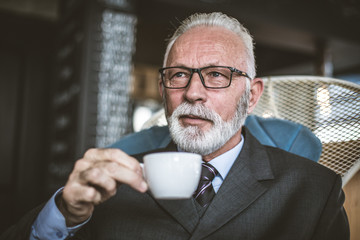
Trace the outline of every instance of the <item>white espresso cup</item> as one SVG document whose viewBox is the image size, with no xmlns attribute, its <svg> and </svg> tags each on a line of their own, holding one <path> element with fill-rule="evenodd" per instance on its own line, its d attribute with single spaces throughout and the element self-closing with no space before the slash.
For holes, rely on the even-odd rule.
<svg viewBox="0 0 360 240">
<path fill-rule="evenodd" d="M 151 192 L 156 199 L 183 199 L 190 198 L 197 188 L 200 179 L 202 158 L 199 154 L 180 152 L 160 152 L 158 153 L 154 153 L 148 154 L 143 157 L 144 163 L 143 167 L 144 177 L 148 184 Z"/>
</svg>

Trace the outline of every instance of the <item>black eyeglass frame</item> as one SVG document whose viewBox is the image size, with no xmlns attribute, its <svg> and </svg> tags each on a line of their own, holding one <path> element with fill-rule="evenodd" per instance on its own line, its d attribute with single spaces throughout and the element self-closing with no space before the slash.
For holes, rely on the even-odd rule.
<svg viewBox="0 0 360 240">
<path fill-rule="evenodd" d="M 251 80 L 251 78 L 247 73 L 237 69 L 233 67 L 225 66 L 208 66 L 200 68 L 192 68 L 180 66 L 175 66 L 171 67 L 159 68 L 159 74 L 160 72 L 162 82 L 164 87 L 170 89 L 183 89 L 188 87 L 191 81 L 192 77 L 195 72 L 198 73 L 199 76 L 202 83 L 205 88 L 214 89 L 218 89 L 227 88 L 231 85 L 232 79 L 232 77 L 234 72 Z M 221 87 L 209 87 L 205 85 L 205 82 L 201 72 L 204 69 L 210 68 L 214 68 L 218 67 L 225 68 L 229 69 L 231 72 L 229 83 L 227 86 Z M 187 70 L 191 73 L 187 84 L 183 87 L 169 87 L 165 85 L 165 82 L 164 75 L 163 71 L 167 69 L 172 69 L 174 68 L 178 68 Z"/>
</svg>

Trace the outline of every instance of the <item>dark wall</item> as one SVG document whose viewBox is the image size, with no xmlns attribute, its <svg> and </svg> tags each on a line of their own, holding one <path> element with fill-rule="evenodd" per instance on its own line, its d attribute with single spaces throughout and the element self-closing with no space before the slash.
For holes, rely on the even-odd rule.
<svg viewBox="0 0 360 240">
<path fill-rule="evenodd" d="M 27 17 L 18 16 L 0 12 L 0 29 L 1 33 L 0 44 L 0 110 L 1 114 L 0 121 L 0 226 L 0 232 L 17 220 L 19 216 L 45 199 L 42 192 L 46 151 L 44 147 L 47 137 L 47 130 L 46 125 L 50 83 L 51 64 L 54 32 L 55 28 L 51 22 Z"/>
<path fill-rule="evenodd" d="M 255 40 L 255 52 L 258 68 L 258 76 L 266 76 L 276 74 L 301 74 L 312 75 L 319 74 L 317 68 L 317 59 L 322 58 L 324 46 L 332 53 L 335 75 L 344 71 L 349 72 L 358 71 L 360 62 L 357 52 L 345 49 L 337 43 L 343 41 L 343 45 L 350 43 L 356 46 L 360 45 L 360 30 L 358 26 L 360 21 L 360 1 L 314 0 L 299 1 L 295 0 L 250 0 L 246 1 L 228 0 L 213 0 L 209 1 L 197 0 L 148 0 L 138 2 L 136 11 L 138 18 L 136 52 L 134 57 L 135 63 L 149 64 L 159 68 L 162 64 L 162 60 L 165 49 L 165 39 L 169 37 L 182 20 L 191 14 L 197 12 L 204 12 L 221 11 L 235 17 L 249 29 Z"/>
</svg>

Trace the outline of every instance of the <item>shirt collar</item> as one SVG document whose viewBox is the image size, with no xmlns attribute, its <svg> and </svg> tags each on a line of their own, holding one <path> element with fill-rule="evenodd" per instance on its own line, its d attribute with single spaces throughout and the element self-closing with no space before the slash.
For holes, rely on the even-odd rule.
<svg viewBox="0 0 360 240">
<path fill-rule="evenodd" d="M 224 180 L 231 168 L 236 159 L 242 149 L 244 142 L 244 137 L 241 133 L 241 141 L 234 147 L 228 151 L 218 156 L 210 161 L 209 162 L 211 165 L 215 167 L 219 174 L 222 180 Z M 179 152 L 180 152 L 184 151 L 181 148 L 177 147 Z"/>
<path fill-rule="evenodd" d="M 235 147 L 208 162 L 216 168 L 220 175 L 223 181 L 225 179 L 233 164 L 237 158 L 242 148 L 244 143 L 244 138 L 242 134 L 241 136 L 241 140 Z"/>
</svg>

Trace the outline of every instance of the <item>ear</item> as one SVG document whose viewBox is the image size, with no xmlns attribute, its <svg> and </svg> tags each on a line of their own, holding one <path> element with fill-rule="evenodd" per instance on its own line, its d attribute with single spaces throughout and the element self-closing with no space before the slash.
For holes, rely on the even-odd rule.
<svg viewBox="0 0 360 240">
<path fill-rule="evenodd" d="M 164 89 L 164 87 L 160 78 L 158 81 L 158 90 L 161 97 L 161 99 L 163 99 Z"/>
<path fill-rule="evenodd" d="M 261 78 L 256 78 L 252 80 L 251 79 L 250 85 L 251 83 L 250 94 L 250 100 L 249 104 L 248 113 L 249 114 L 253 111 L 255 107 L 263 92 L 264 88 L 264 84 Z"/>
</svg>

